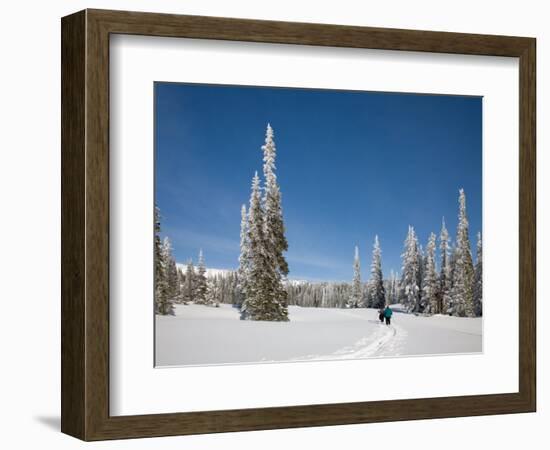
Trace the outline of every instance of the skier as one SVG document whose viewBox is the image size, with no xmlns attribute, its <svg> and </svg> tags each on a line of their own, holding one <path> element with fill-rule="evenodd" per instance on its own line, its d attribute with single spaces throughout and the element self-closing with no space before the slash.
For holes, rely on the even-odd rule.
<svg viewBox="0 0 550 450">
<path fill-rule="evenodd" d="M 384 322 L 384 317 L 385 319 L 384 313 L 384 309 L 385 308 L 381 307 L 378 312 L 379 312 L 379 316 L 378 316 L 381 323 L 383 324 Z"/>
<path fill-rule="evenodd" d="M 393 313 L 393 312 L 389 305 L 385 308 L 384 312 L 384 316 L 386 324 L 386 325 L 390 325 L 391 321 L 391 317 Z"/>
</svg>

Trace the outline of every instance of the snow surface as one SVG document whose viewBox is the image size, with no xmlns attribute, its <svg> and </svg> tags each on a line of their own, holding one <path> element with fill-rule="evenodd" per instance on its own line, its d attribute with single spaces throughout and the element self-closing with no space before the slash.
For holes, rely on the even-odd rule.
<svg viewBox="0 0 550 450">
<path fill-rule="evenodd" d="M 378 321 L 376 310 L 363 308 L 353 309 L 289 307 L 290 322 L 261 322 L 240 320 L 238 310 L 229 305 L 222 304 L 219 308 L 191 304 L 176 306 L 176 316 L 156 316 L 156 326 L 155 357 L 157 366 L 201 365 L 243 363 L 326 360 L 464 353 L 482 352 L 482 318 L 462 318 L 438 315 L 434 316 L 417 316 L 396 311 L 392 318 L 392 325 L 386 326 Z"/>
</svg>

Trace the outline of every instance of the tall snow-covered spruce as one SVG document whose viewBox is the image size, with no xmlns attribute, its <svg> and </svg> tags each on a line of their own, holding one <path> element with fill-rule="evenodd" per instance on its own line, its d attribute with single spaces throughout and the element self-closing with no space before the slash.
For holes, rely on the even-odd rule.
<svg viewBox="0 0 550 450">
<path fill-rule="evenodd" d="M 398 302 L 398 284 L 397 275 L 392 268 L 390 274 L 389 279 L 386 280 L 387 287 L 386 292 L 386 305 L 390 305 Z"/>
<path fill-rule="evenodd" d="M 205 300 L 205 305 L 210 306 L 219 307 L 220 301 L 220 290 L 218 284 L 214 281 L 216 280 L 211 278 L 207 280 Z"/>
<path fill-rule="evenodd" d="M 355 246 L 354 260 L 353 267 L 353 277 L 350 296 L 348 302 L 347 306 L 351 308 L 355 308 L 361 305 L 362 301 L 363 293 L 363 287 L 361 282 L 360 265 L 359 250 L 357 246 Z"/>
<path fill-rule="evenodd" d="M 257 171 L 252 180 L 252 188 L 248 213 L 247 238 L 246 252 L 240 251 L 243 258 L 243 267 L 246 267 L 244 300 L 241 306 L 241 315 L 242 319 L 277 321 L 288 321 L 287 292 L 282 281 L 288 273 L 288 265 L 283 253 L 288 247 L 285 235 L 281 202 L 281 194 L 275 173 L 275 143 L 273 139 L 273 129 L 268 124 L 265 143 L 262 147 L 264 154 L 264 174 L 266 181 L 263 198 L 261 194 L 260 181 Z M 244 264 L 244 258 L 249 260 Z"/>
<path fill-rule="evenodd" d="M 266 246 L 268 254 L 278 273 L 285 278 L 288 274 L 289 270 L 284 254 L 288 249 L 288 243 L 285 236 L 285 230 L 283 218 L 281 193 L 277 182 L 275 161 L 276 159 L 276 148 L 274 140 L 274 133 L 272 127 L 268 123 L 266 133 L 265 143 L 262 147 L 263 153 L 263 169 L 265 184 L 263 202 L 265 216 L 264 219 Z"/>
<path fill-rule="evenodd" d="M 420 259 L 420 252 L 417 238 L 413 227 L 409 225 L 407 236 L 404 245 L 404 252 L 402 255 L 402 274 L 399 299 L 408 311 L 418 312 L 420 308 L 420 294 L 419 277 L 420 269 L 419 265 Z"/>
<path fill-rule="evenodd" d="M 241 310 L 241 318 L 245 319 L 269 321 L 288 321 L 288 294 L 283 283 L 289 271 L 284 253 L 288 248 L 285 232 L 282 208 L 282 198 L 276 175 L 276 150 L 273 128 L 268 123 L 266 132 L 265 143 L 262 147 L 263 155 L 263 171 L 265 182 L 262 196 L 260 182 L 257 172 L 253 178 L 248 214 L 244 205 L 241 209 L 241 235 L 238 277 L 239 281 L 239 292 L 242 299 Z"/>
<path fill-rule="evenodd" d="M 419 295 L 418 293 L 417 307 L 415 308 L 415 312 L 423 312 L 425 307 L 422 300 L 422 293 L 423 287 L 424 275 L 426 264 L 426 260 L 423 247 L 417 240 L 418 254 L 418 262 L 417 283 L 418 289 Z"/>
<path fill-rule="evenodd" d="M 440 233 L 440 264 L 439 285 L 438 306 L 438 310 L 442 313 L 446 314 L 450 312 L 451 300 L 451 290 L 452 286 L 451 271 L 451 254 L 450 256 L 451 249 L 449 239 L 449 235 L 446 226 L 444 217 L 442 220 L 442 227 Z"/>
<path fill-rule="evenodd" d="M 371 274 L 368 306 L 374 308 L 381 308 L 385 306 L 386 298 L 382 269 L 381 252 L 378 236 L 376 234 L 373 248 L 371 268 Z"/>
<path fill-rule="evenodd" d="M 483 289 L 482 282 L 483 278 L 482 269 L 482 239 L 481 234 L 479 231 L 477 235 L 476 256 L 476 264 L 474 269 L 475 273 L 474 301 L 475 307 L 475 312 L 476 316 L 482 316 L 483 293 Z"/>
<path fill-rule="evenodd" d="M 207 296 L 207 289 L 206 268 L 202 249 L 200 249 L 199 252 L 197 271 L 195 275 L 194 286 L 194 302 L 197 304 L 203 304 L 207 303 L 206 294 Z"/>
<path fill-rule="evenodd" d="M 426 262 L 423 275 L 422 294 L 422 303 L 425 311 L 434 314 L 440 313 L 438 294 L 439 294 L 439 287 L 438 278 L 436 270 L 435 251 L 436 253 L 436 235 L 432 232 L 430 235 L 426 249 Z"/>
<path fill-rule="evenodd" d="M 163 246 L 162 250 L 165 267 L 165 274 L 167 286 L 168 299 L 173 303 L 180 301 L 181 291 L 176 263 L 173 254 L 171 242 L 168 237 L 165 237 L 163 241 Z"/>
<path fill-rule="evenodd" d="M 260 182 L 257 171 L 252 180 L 249 204 L 247 231 L 247 240 L 249 245 L 248 254 L 248 272 L 247 276 L 245 297 L 241 306 L 242 318 L 249 318 L 254 319 L 257 314 L 258 305 L 263 288 L 264 283 L 263 278 L 263 268 L 266 264 L 265 259 L 263 224 L 263 210 L 261 202 Z"/>
<path fill-rule="evenodd" d="M 160 213 L 159 208 L 155 206 L 154 215 L 154 240 L 155 274 L 155 312 L 162 315 L 174 314 L 173 304 L 174 300 L 171 296 L 171 291 L 168 278 L 170 258 L 169 260 L 170 255 L 166 256 L 165 248 L 161 240 L 160 235 L 161 228 L 160 223 Z"/>
<path fill-rule="evenodd" d="M 237 287 L 235 299 L 235 305 L 240 307 L 242 304 L 246 295 L 247 283 L 249 275 L 250 245 L 248 231 L 248 217 L 246 207 L 247 206 L 243 204 L 241 208 L 240 242 L 239 267 L 237 271 Z"/>
<path fill-rule="evenodd" d="M 453 308 L 454 308 L 453 314 L 461 316 L 470 317 L 475 317 L 474 292 L 474 270 L 470 244 L 469 235 L 469 226 L 466 209 L 466 197 L 463 189 L 459 189 L 459 208 L 458 223 L 456 243 L 456 257 L 452 293 Z"/>
<path fill-rule="evenodd" d="M 183 301 L 186 303 L 193 302 L 195 299 L 195 285 L 196 287 L 195 278 L 196 276 L 192 260 L 189 260 L 186 267 L 185 279 L 185 283 L 183 287 Z"/>
</svg>

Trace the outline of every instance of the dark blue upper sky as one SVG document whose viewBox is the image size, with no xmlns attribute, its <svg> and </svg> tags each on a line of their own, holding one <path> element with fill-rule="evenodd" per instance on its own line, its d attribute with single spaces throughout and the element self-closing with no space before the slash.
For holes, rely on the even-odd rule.
<svg viewBox="0 0 550 450">
<path fill-rule="evenodd" d="M 162 230 L 172 240 L 177 261 L 196 260 L 199 248 L 203 249 L 208 267 L 237 268 L 239 248 L 240 206 L 248 202 L 251 179 L 255 171 L 262 172 L 262 150 L 267 122 L 274 127 L 277 150 L 277 174 L 283 196 L 284 217 L 289 245 L 287 256 L 291 278 L 318 280 L 349 280 L 352 276 L 354 246 L 359 245 L 364 279 L 368 278 L 374 236 L 378 233 L 381 245 L 384 274 L 401 269 L 401 255 L 408 225 L 414 225 L 421 242 L 425 247 L 430 231 L 439 232 L 443 215 L 452 238 L 456 233 L 459 187 L 465 188 L 470 226 L 470 237 L 475 247 L 475 234 L 481 230 L 482 200 L 482 98 L 474 97 L 251 87 L 155 83 L 156 113 L 156 201 L 161 210 Z"/>
</svg>

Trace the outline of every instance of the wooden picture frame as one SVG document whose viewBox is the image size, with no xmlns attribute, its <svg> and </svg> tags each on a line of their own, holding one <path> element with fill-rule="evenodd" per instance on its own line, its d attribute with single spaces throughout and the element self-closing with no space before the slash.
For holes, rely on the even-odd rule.
<svg viewBox="0 0 550 450">
<path fill-rule="evenodd" d="M 534 38 L 497 36 L 329 25 L 99 10 L 86 10 L 62 18 L 62 349 L 62 432 L 86 440 L 114 439 L 346 424 L 526 412 L 536 411 L 536 187 L 535 62 L 536 42 Z M 519 168 L 519 245 L 519 391 L 515 393 L 298 406 L 129 416 L 109 416 L 109 38 L 110 34 L 122 34 L 324 46 L 514 57 L 519 58 Z"/>
</svg>

